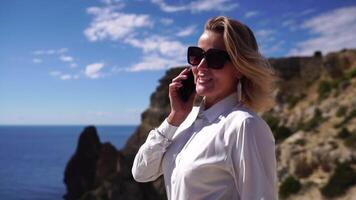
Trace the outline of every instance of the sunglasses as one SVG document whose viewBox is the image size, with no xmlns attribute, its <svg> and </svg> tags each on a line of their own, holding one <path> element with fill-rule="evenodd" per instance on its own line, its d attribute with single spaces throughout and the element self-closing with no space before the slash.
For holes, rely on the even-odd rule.
<svg viewBox="0 0 356 200">
<path fill-rule="evenodd" d="M 187 56 L 187 60 L 190 65 L 194 66 L 198 66 L 203 58 L 205 58 L 207 65 L 208 68 L 217 69 L 221 69 L 223 68 L 226 61 L 231 59 L 230 58 L 227 52 L 223 50 L 217 49 L 210 49 L 206 52 L 202 49 L 198 47 L 190 46 L 189 48 L 188 46 Z"/>
</svg>

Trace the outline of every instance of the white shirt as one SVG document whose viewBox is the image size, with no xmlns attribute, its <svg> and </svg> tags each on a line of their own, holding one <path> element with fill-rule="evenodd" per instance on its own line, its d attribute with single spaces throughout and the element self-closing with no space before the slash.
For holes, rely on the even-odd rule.
<svg viewBox="0 0 356 200">
<path fill-rule="evenodd" d="M 273 135 L 268 125 L 255 113 L 237 102 L 237 95 L 234 93 L 205 110 L 203 104 L 199 107 L 194 107 L 183 123 L 178 127 L 170 125 L 166 120 L 156 129 L 150 132 L 145 143 L 140 148 L 135 158 L 132 169 L 132 173 L 135 180 L 141 182 L 153 181 L 163 174 L 168 200 L 272 200 L 277 199 L 277 188 L 275 144 Z"/>
</svg>

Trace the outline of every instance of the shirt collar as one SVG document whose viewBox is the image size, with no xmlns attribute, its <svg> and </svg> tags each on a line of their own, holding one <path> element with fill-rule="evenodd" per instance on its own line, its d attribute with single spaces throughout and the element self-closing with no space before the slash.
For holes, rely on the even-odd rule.
<svg viewBox="0 0 356 200">
<path fill-rule="evenodd" d="M 204 118 L 208 119 L 209 123 L 211 123 L 218 117 L 222 114 L 229 110 L 230 110 L 238 104 L 239 104 L 238 99 L 237 93 L 235 92 L 226 97 L 213 105 L 208 109 L 205 110 L 204 99 L 200 105 L 199 113 L 198 114 L 198 118 Z"/>
</svg>

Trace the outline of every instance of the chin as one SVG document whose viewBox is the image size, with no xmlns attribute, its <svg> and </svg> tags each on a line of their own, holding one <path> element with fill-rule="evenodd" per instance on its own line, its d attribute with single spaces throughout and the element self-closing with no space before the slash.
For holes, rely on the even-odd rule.
<svg viewBox="0 0 356 200">
<path fill-rule="evenodd" d="M 208 96 L 210 92 L 211 90 L 212 92 L 212 89 L 197 85 L 196 90 L 197 95 L 200 96 Z"/>
</svg>

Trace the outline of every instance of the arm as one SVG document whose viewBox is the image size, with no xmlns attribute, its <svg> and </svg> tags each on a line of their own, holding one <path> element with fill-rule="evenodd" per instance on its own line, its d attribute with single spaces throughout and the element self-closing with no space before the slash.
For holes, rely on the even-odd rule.
<svg viewBox="0 0 356 200">
<path fill-rule="evenodd" d="M 182 81 L 188 78 L 187 74 L 189 69 L 185 69 L 176 77 L 175 77 L 169 85 L 169 97 L 170 101 L 171 111 L 169 115 L 166 120 L 162 123 L 160 127 L 150 132 L 145 143 L 141 146 L 135 157 L 132 169 L 132 173 L 135 180 L 139 182 L 145 182 L 152 181 L 158 178 L 162 173 L 162 168 L 161 166 L 162 158 L 167 148 L 171 143 L 171 139 L 178 127 L 185 119 L 188 115 L 192 109 L 195 95 L 191 95 L 187 102 L 182 101 L 179 94 L 179 90 L 182 86 Z"/>
<path fill-rule="evenodd" d="M 150 132 L 144 144 L 140 148 L 137 153 L 134 160 L 132 168 L 132 174 L 135 180 L 139 182 L 147 182 L 156 180 L 162 174 L 162 170 L 161 166 L 162 158 L 167 148 L 171 143 L 171 139 L 176 131 L 177 127 L 171 125 L 165 120 L 158 128 L 151 131 Z"/>
<path fill-rule="evenodd" d="M 262 119 L 252 118 L 248 118 L 243 121 L 241 126 L 237 132 L 237 138 L 236 145 L 232 150 L 233 169 L 235 176 L 235 182 L 241 198 L 243 200 L 273 200 L 277 199 L 277 190 L 276 163 L 274 139 L 269 127 Z"/>
</svg>

